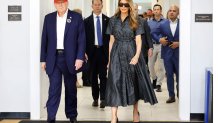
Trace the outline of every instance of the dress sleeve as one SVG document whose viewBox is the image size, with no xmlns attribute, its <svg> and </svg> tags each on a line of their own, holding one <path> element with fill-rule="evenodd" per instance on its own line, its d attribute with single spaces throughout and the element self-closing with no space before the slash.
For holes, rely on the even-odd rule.
<svg viewBox="0 0 218 123">
<path fill-rule="evenodd" d="M 139 26 L 138 27 L 135 32 L 136 37 L 138 35 L 144 34 L 145 31 L 144 30 L 143 20 L 142 19 L 138 19 Z"/>
<path fill-rule="evenodd" d="M 116 18 L 112 17 L 111 17 L 108 24 L 106 32 L 106 34 L 113 35 L 114 19 Z"/>
</svg>

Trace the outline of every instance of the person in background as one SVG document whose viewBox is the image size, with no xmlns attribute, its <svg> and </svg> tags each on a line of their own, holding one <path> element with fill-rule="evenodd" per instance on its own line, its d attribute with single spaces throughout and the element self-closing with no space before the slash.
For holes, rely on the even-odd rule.
<svg viewBox="0 0 218 123">
<path fill-rule="evenodd" d="M 93 13 L 88 17 L 83 21 L 85 21 L 86 37 L 86 42 L 87 46 L 86 49 L 86 53 L 88 56 L 88 60 L 90 64 L 89 71 L 90 76 L 90 80 L 92 84 L 92 93 L 93 101 L 92 106 L 94 107 L 98 107 L 99 103 L 98 105 L 99 96 L 100 94 L 100 108 L 104 108 L 105 106 L 105 101 L 104 103 L 105 97 L 105 91 L 107 79 L 107 65 L 108 61 L 109 35 L 105 34 L 109 19 L 106 15 L 102 14 L 103 2 L 102 0 L 92 0 L 92 5 Z M 100 88 L 98 82 L 98 81 L 98 77 L 100 80 Z"/>
<path fill-rule="evenodd" d="M 168 13 L 168 19 L 160 24 L 160 30 L 163 37 L 161 39 L 160 37 L 160 42 L 162 45 L 161 57 L 163 58 L 167 76 L 167 86 L 169 94 L 169 97 L 166 103 L 171 103 L 175 102 L 174 83 L 174 72 L 176 76 L 177 87 L 176 85 L 177 92 L 177 96 L 179 99 L 179 21 L 178 17 L 179 13 L 179 7 L 175 5 L 172 5 L 169 10 Z"/>
<path fill-rule="evenodd" d="M 147 21 L 151 20 L 153 17 L 153 13 L 152 9 L 148 9 L 147 12 Z"/>
<path fill-rule="evenodd" d="M 144 12 L 143 14 L 143 18 L 147 21 L 148 18 L 147 13 L 148 12 Z"/>
<path fill-rule="evenodd" d="M 78 13 L 82 15 L 82 10 L 80 9 L 73 9 L 73 11 Z"/>
<path fill-rule="evenodd" d="M 156 92 L 162 92 L 161 86 L 163 81 L 164 81 L 165 74 L 165 70 L 163 62 L 163 59 L 161 57 L 161 45 L 159 41 L 160 36 L 161 38 L 160 27 L 160 23 L 164 21 L 165 19 L 161 16 L 162 10 L 162 6 L 158 4 L 156 4 L 153 6 L 153 10 L 154 16 L 148 23 L 149 26 L 151 30 L 151 34 L 153 42 L 153 53 L 151 57 L 149 57 L 148 65 L 149 67 L 150 75 L 153 81 L 153 86 L 155 90 L 157 88 Z M 155 65 L 158 65 L 157 70 L 156 72 L 155 70 Z"/>
<path fill-rule="evenodd" d="M 110 35 L 109 54 L 108 71 L 108 81 L 106 86 L 106 90 L 105 101 L 106 106 L 110 106 L 112 114 L 111 123 L 118 123 L 118 118 L 117 113 L 119 105 L 125 107 L 128 105 L 134 105 L 133 114 L 133 122 L 136 123 L 140 122 L 140 116 L 138 108 L 138 102 L 141 98 L 144 102 L 148 102 L 152 105 L 158 102 L 157 101 L 150 79 L 145 61 L 143 56 L 141 53 L 141 47 L 142 43 L 141 36 L 144 32 L 143 27 L 138 19 L 134 10 L 133 0 L 118 0 L 118 8 L 114 16 L 110 19 L 108 27 L 106 33 Z"/>
<path fill-rule="evenodd" d="M 145 62 L 146 60 L 146 65 L 148 65 L 148 57 L 151 57 L 152 56 L 153 44 L 151 37 L 150 30 L 150 28 L 149 28 L 147 20 L 143 18 L 139 17 L 139 19 L 141 23 L 141 26 L 142 24 L 145 32 L 145 33 L 141 35 L 142 39 L 142 51 L 141 51 L 144 56 Z M 138 4 L 136 3 L 134 3 L 134 7 L 136 14 L 137 16 L 138 14 Z"/>
<path fill-rule="evenodd" d="M 68 9 L 68 0 L 54 0 L 54 6 L 58 10 L 45 16 L 42 34 L 41 49 L 41 53 L 40 60 L 42 69 L 46 72 L 49 78 L 50 85 L 49 86 L 49 95 L 46 106 L 47 108 L 47 119 L 48 123 L 55 123 L 57 111 L 60 103 L 62 86 L 62 76 L 64 77 L 65 93 L 65 111 L 66 117 L 70 119 L 70 123 L 77 123 L 77 91 L 76 84 L 77 78 L 76 74 L 81 70 L 83 63 L 85 59 L 85 32 L 84 23 L 81 15 Z"/>
</svg>

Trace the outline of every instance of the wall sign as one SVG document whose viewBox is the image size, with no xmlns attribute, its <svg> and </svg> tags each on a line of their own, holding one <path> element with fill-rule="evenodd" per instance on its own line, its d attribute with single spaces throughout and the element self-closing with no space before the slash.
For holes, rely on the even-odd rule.
<svg viewBox="0 0 218 123">
<path fill-rule="evenodd" d="M 22 15 L 20 14 L 8 14 L 8 21 L 21 21 L 22 19 Z"/>
<path fill-rule="evenodd" d="M 8 17 L 8 21 L 21 21 L 22 19 L 22 14 L 20 14 L 22 11 L 22 6 L 20 5 L 9 5 L 8 8 L 8 14 L 9 12 Z"/>
<path fill-rule="evenodd" d="M 210 14 L 195 14 L 195 22 L 212 22 L 212 16 L 214 15 Z"/>
<path fill-rule="evenodd" d="M 8 6 L 8 12 L 22 12 L 22 7 L 20 6 Z"/>
</svg>

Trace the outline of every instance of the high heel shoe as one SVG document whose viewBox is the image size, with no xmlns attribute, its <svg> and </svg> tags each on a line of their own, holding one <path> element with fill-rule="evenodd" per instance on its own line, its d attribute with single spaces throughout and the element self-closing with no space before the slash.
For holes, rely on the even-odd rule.
<svg viewBox="0 0 218 123">
<path fill-rule="evenodd" d="M 134 122 L 132 123 L 140 123 L 140 113 L 138 112 L 139 121 L 137 122 L 132 121 Z"/>
</svg>

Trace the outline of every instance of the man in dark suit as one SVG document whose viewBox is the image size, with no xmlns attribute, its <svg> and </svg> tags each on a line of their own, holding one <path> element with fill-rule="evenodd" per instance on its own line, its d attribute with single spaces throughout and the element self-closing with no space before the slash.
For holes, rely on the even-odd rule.
<svg viewBox="0 0 218 123">
<path fill-rule="evenodd" d="M 107 65 L 108 61 L 109 43 L 109 35 L 105 34 L 109 19 L 108 17 L 103 14 L 102 15 L 103 1 L 101 0 L 92 0 L 92 5 L 93 11 L 92 15 L 85 19 L 86 39 L 86 43 L 87 47 L 86 48 L 86 52 L 88 56 L 89 64 L 90 62 L 89 69 L 90 79 L 92 86 L 92 92 L 93 100 L 92 106 L 97 107 L 98 105 L 99 93 L 100 95 L 101 104 L 100 102 L 100 108 L 104 108 L 105 106 L 104 100 L 105 98 L 105 93 L 107 77 Z M 100 86 L 99 88 L 98 80 L 98 76 L 100 80 Z"/>
<path fill-rule="evenodd" d="M 161 38 L 160 39 L 160 43 L 162 44 L 161 55 L 164 61 L 164 64 L 167 76 L 167 84 L 169 95 L 169 99 L 165 102 L 167 103 L 171 103 L 175 102 L 174 83 L 174 73 L 176 74 L 177 90 L 177 98 L 179 95 L 179 89 L 178 85 L 179 81 L 179 18 L 178 20 L 179 9 L 176 5 L 172 5 L 169 10 L 168 15 L 169 19 L 168 19 L 160 24 L 160 30 L 163 37 Z"/>
<path fill-rule="evenodd" d="M 54 4 L 57 11 L 49 14 L 45 16 L 43 30 L 42 35 L 41 52 L 41 56 L 40 60 L 42 63 L 42 69 L 45 70 L 48 75 L 50 83 L 49 90 L 49 95 L 48 100 L 46 105 L 47 109 L 48 116 L 47 121 L 50 123 L 55 123 L 55 119 L 56 115 L 59 105 L 61 96 L 62 82 L 62 75 L 64 76 L 65 92 L 65 113 L 67 118 L 69 118 L 71 123 L 76 123 L 77 111 L 77 94 L 76 83 L 77 79 L 76 75 L 77 71 L 81 68 L 84 60 L 85 52 L 85 32 L 84 23 L 81 15 L 75 12 L 68 10 L 68 0 L 54 0 Z"/>
<path fill-rule="evenodd" d="M 145 59 L 147 66 L 148 64 L 148 57 L 151 57 L 152 56 L 153 44 L 151 37 L 150 30 L 149 26 L 148 25 L 147 19 L 142 18 L 139 16 L 140 23 L 143 25 L 144 29 L 144 31 L 145 33 L 141 35 L 142 39 L 142 48 L 141 50 L 143 51 L 141 51 Z M 136 3 L 134 3 L 134 8 L 137 15 L 138 15 L 138 4 Z"/>
<path fill-rule="evenodd" d="M 153 47 L 153 43 L 151 37 L 150 30 L 150 26 L 149 28 L 147 20 L 144 19 L 143 23 L 145 32 L 146 33 L 142 34 L 141 38 L 142 36 L 142 52 L 145 58 L 146 63 L 148 66 L 148 57 L 151 57 L 153 52 L 152 53 Z"/>
</svg>

